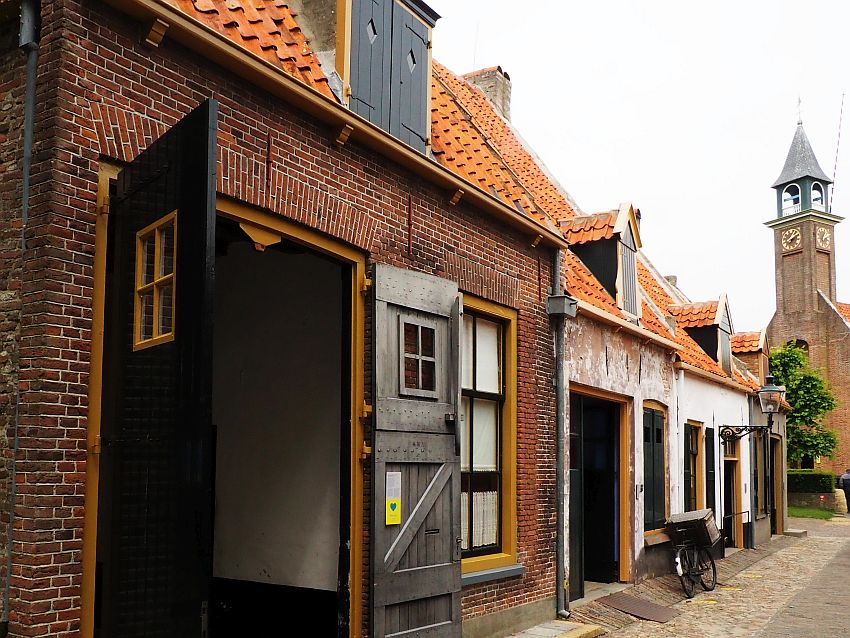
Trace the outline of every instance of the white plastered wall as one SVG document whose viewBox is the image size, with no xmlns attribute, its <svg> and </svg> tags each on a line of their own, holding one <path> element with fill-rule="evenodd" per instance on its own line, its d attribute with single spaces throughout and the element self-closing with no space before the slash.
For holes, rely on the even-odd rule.
<svg viewBox="0 0 850 638">
<path fill-rule="evenodd" d="M 337 589 L 339 542 L 342 331 L 340 267 L 310 254 L 287 254 L 270 248 L 261 254 L 246 243 L 230 245 L 227 257 L 217 259 L 215 328 L 214 421 L 217 427 L 214 575 L 218 577 L 333 591 Z"/>
</svg>

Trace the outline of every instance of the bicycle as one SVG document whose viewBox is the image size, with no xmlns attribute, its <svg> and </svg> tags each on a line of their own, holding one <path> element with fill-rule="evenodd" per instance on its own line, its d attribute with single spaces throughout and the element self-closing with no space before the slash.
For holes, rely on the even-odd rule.
<svg viewBox="0 0 850 638">
<path fill-rule="evenodd" d="M 717 581 L 716 565 L 710 551 L 704 546 L 698 545 L 691 541 L 684 541 L 678 544 L 674 545 L 676 570 L 687 598 L 694 598 L 695 584 L 699 583 L 705 591 L 711 591 L 715 589 Z"/>
</svg>

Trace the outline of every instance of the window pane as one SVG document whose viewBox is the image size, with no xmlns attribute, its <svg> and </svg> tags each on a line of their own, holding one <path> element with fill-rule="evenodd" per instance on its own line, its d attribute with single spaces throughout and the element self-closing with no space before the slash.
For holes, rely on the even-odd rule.
<svg viewBox="0 0 850 638">
<path fill-rule="evenodd" d="M 473 389 L 473 364 L 474 342 L 474 332 L 473 330 L 474 318 L 468 315 L 464 315 L 463 321 L 462 364 L 461 380 L 463 388 Z"/>
<path fill-rule="evenodd" d="M 463 420 L 461 426 L 460 456 L 461 470 L 468 471 L 470 466 L 469 451 L 470 422 L 471 418 L 470 406 L 471 400 L 466 397 L 462 397 L 462 416 Z"/>
<path fill-rule="evenodd" d="M 421 360 L 421 389 L 432 391 L 436 390 L 435 373 L 435 361 Z"/>
<path fill-rule="evenodd" d="M 418 360 L 415 358 L 405 357 L 405 388 L 419 389 L 419 381 Z"/>
<path fill-rule="evenodd" d="M 472 502 L 472 548 L 497 545 L 499 538 L 499 475 L 495 473 L 476 473 L 471 476 Z"/>
<path fill-rule="evenodd" d="M 464 491 L 461 495 L 461 549 L 465 550 L 469 549 L 469 491 Z"/>
<path fill-rule="evenodd" d="M 170 283 L 161 286 L 159 290 L 160 297 L 159 308 L 159 322 L 158 331 L 160 335 L 171 333 L 173 330 L 173 287 Z"/>
<path fill-rule="evenodd" d="M 435 329 L 423 326 L 421 328 L 421 355 L 428 357 L 434 357 Z"/>
<path fill-rule="evenodd" d="M 476 389 L 480 391 L 497 393 L 501 392 L 500 375 L 500 326 L 492 322 L 480 319 L 476 319 L 476 373 L 475 377 Z"/>
<path fill-rule="evenodd" d="M 155 239 L 153 234 L 141 239 L 141 285 L 147 284 L 153 281 L 154 276 L 155 254 Z"/>
<path fill-rule="evenodd" d="M 404 325 L 404 352 L 408 354 L 418 354 L 419 350 L 418 337 L 418 325 L 405 322 Z M 409 387 L 417 387 L 415 386 L 406 386 Z"/>
<path fill-rule="evenodd" d="M 498 422 L 497 418 L 498 406 L 497 402 L 475 399 L 473 403 L 473 436 L 472 441 L 473 463 L 473 471 L 497 471 Z"/>
<path fill-rule="evenodd" d="M 152 339 L 153 335 L 154 318 L 153 313 L 153 290 L 140 295 L 140 340 Z"/>
<path fill-rule="evenodd" d="M 173 272 L 174 256 L 174 228 L 173 223 L 170 223 L 162 229 L 160 237 L 160 258 L 159 277 L 167 275 Z"/>
</svg>

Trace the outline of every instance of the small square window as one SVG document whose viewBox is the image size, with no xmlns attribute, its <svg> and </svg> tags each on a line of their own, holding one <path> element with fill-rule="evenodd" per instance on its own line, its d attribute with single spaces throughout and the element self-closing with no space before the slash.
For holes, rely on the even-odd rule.
<svg viewBox="0 0 850 638">
<path fill-rule="evenodd" d="M 176 218 L 177 210 L 173 212 L 138 232 L 136 238 L 136 265 L 134 313 L 134 349 L 137 350 L 173 340 L 174 336 L 175 286 L 175 258 Z"/>
<path fill-rule="evenodd" d="M 437 375 L 437 338 L 436 325 L 423 318 L 402 315 L 399 319 L 400 362 L 400 394 L 424 397 L 437 397 L 438 380 Z"/>
</svg>

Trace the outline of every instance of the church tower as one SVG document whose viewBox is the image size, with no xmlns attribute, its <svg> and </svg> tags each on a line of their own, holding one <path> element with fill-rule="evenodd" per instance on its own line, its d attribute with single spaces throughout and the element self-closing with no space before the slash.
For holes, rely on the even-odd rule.
<svg viewBox="0 0 850 638">
<path fill-rule="evenodd" d="M 765 224 L 774 231 L 776 294 L 776 317 L 801 313 L 806 316 L 820 309 L 819 291 L 832 302 L 836 296 L 836 282 L 833 226 L 843 219 L 830 213 L 829 186 L 832 182 L 822 170 L 815 156 L 800 120 L 799 121 L 782 171 L 772 187 L 776 190 L 776 218 Z M 785 341 L 775 341 L 779 345 Z"/>
</svg>

